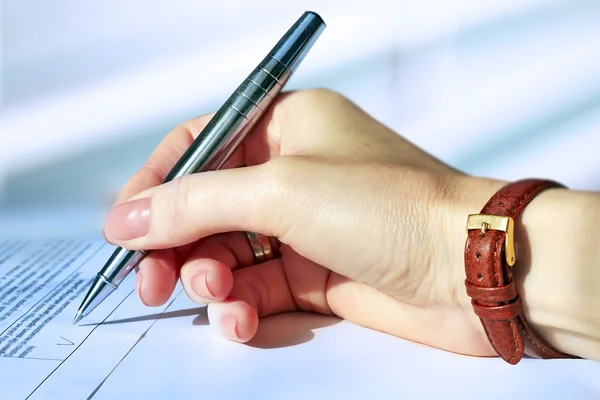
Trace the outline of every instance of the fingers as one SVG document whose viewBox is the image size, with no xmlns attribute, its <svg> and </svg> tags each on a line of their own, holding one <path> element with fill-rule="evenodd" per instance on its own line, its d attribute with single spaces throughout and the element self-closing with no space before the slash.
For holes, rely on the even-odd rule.
<svg viewBox="0 0 600 400">
<path fill-rule="evenodd" d="M 252 339 L 257 331 L 259 318 L 265 316 L 278 313 L 294 311 L 297 307 L 289 288 L 286 276 L 280 259 L 275 259 L 262 264 L 240 269 L 234 272 L 233 286 L 229 297 L 223 302 L 208 304 L 208 315 L 210 324 L 218 330 L 225 338 L 240 342 L 246 342 Z"/>
<path fill-rule="evenodd" d="M 170 297 L 176 285 L 178 277 L 178 268 L 175 267 L 177 264 L 175 253 L 172 249 L 168 249 L 150 253 L 149 255 L 140 262 L 139 269 L 136 274 L 135 286 L 140 299 L 146 306 L 159 306 L 165 303 Z"/>
<path fill-rule="evenodd" d="M 136 280 L 135 285 L 138 296 L 143 303 L 148 306 L 159 306 L 165 304 L 170 297 L 176 285 L 177 279 L 179 278 L 181 265 L 188 259 L 189 255 L 197 244 L 193 243 L 188 245 L 175 248 L 155 251 L 151 252 L 141 261 L 136 274 Z"/>
<path fill-rule="evenodd" d="M 211 237 L 200 245 L 181 269 L 181 281 L 190 298 L 204 304 L 208 303 L 210 324 L 215 327 L 220 334 L 231 340 L 245 342 L 252 339 L 256 333 L 259 318 L 278 313 L 301 310 L 331 315 L 331 311 L 327 302 L 326 290 L 329 274 L 328 270 L 302 257 L 287 246 L 281 246 L 282 258 L 272 260 L 256 265 L 244 232 L 236 232 Z"/>
<path fill-rule="evenodd" d="M 254 257 L 246 236 L 245 232 L 232 232 L 226 234 L 209 237 L 197 243 L 173 249 L 160 250 L 151 252 L 140 264 L 136 279 L 136 289 L 140 298 L 145 305 L 152 306 L 158 306 L 164 304 L 170 297 L 176 285 L 176 280 L 180 277 L 186 294 L 194 301 L 205 304 L 211 302 L 224 300 L 231 292 L 233 284 L 232 270 L 249 266 L 255 263 Z"/>
<path fill-rule="evenodd" d="M 193 299 L 205 304 L 207 300 L 221 302 L 209 304 L 208 313 L 210 325 L 217 329 L 219 333 L 228 339 L 241 342 L 246 342 L 252 339 L 256 333 L 260 317 L 283 312 L 295 311 L 297 307 L 293 297 L 280 258 L 260 264 L 232 271 L 224 262 L 192 255 L 186 266 L 187 273 L 182 278 L 186 292 Z M 142 262 L 136 278 L 136 288 L 141 301 L 148 306 L 156 306 L 164 304 L 172 294 L 177 278 L 173 264 L 173 253 L 170 249 L 149 254 Z M 212 291 L 218 295 L 213 296 Z M 194 288 L 191 292 L 190 287 Z"/>
<path fill-rule="evenodd" d="M 325 291 L 329 275 L 328 270 L 300 256 L 287 246 L 281 246 L 282 258 L 272 260 L 256 265 L 252 251 L 245 232 L 233 232 L 227 234 L 212 236 L 200 242 L 181 268 L 180 275 L 184 290 L 191 299 L 203 304 L 209 304 L 209 313 L 210 323 L 226 338 L 237 341 L 245 342 L 253 338 L 257 330 L 259 318 L 277 313 L 301 310 L 331 314 Z M 139 296 L 146 305 L 160 305 L 167 301 L 174 289 L 178 262 L 176 252 L 169 249 L 153 252 L 142 262 L 137 283 Z"/>
<path fill-rule="evenodd" d="M 192 120 L 180 125 L 168 133 L 146 162 L 130 179 L 125 185 L 116 199 L 115 205 L 127 199 L 133 195 L 141 191 L 161 184 L 171 169 L 177 161 L 189 147 L 198 134 L 206 125 L 210 120 L 214 114 L 208 114 Z"/>
<path fill-rule="evenodd" d="M 200 303 L 206 303 L 224 300 L 231 292 L 233 285 L 233 277 L 232 270 L 249 266 L 254 264 L 254 258 L 244 232 L 233 232 L 209 237 L 201 241 L 182 267 L 180 273 L 181 281 L 188 296 L 193 300 Z"/>
</svg>

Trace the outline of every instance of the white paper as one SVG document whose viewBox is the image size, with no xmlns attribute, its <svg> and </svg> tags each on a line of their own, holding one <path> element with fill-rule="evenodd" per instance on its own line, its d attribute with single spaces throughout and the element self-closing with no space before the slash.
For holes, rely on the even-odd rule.
<svg viewBox="0 0 600 400">
<path fill-rule="evenodd" d="M 108 258 L 114 249 L 101 240 L 71 240 L 67 239 L 45 240 L 21 240 L 0 241 L 0 367 L 1 399 L 85 399 L 109 373 L 165 308 L 145 308 L 133 293 L 133 274 L 88 317 L 77 326 L 72 325 L 73 317 L 87 290 L 92 279 Z M 108 325 L 98 325 L 104 320 L 132 318 L 141 316 L 140 321 Z"/>
<path fill-rule="evenodd" d="M 114 249 L 101 241 L 37 240 L 0 242 L 0 379 L 2 399 L 179 399 L 214 398 L 225 399 L 438 398 L 485 399 L 516 398 L 600 398 L 600 363 L 582 360 L 523 360 L 518 366 L 509 366 L 497 358 L 483 359 L 460 356 L 408 342 L 330 317 L 292 313 L 264 319 L 254 340 L 248 344 L 238 344 L 219 338 L 208 325 L 205 307 L 190 301 L 179 287 L 165 307 L 145 308 L 133 293 L 133 275 L 79 326 L 72 326 L 72 319 L 89 282 Z"/>
</svg>

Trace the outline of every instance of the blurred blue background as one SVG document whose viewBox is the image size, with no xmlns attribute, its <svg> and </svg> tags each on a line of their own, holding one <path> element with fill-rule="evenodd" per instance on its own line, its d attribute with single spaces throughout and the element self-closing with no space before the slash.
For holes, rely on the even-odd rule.
<svg viewBox="0 0 600 400">
<path fill-rule="evenodd" d="M 105 213 L 117 192 L 169 130 L 184 120 L 215 110 L 297 18 L 307 9 L 319 12 L 328 27 L 286 88 L 328 87 L 345 94 L 377 118 L 428 151 L 468 173 L 510 179 L 533 176 L 555 178 L 576 189 L 600 190 L 600 163 L 596 157 L 600 143 L 600 2 L 596 0 L 446 0 L 294 1 L 128 1 L 106 0 L 102 2 L 3 0 L 0 9 L 0 231 L 11 234 L 68 235 L 99 234 Z"/>
</svg>

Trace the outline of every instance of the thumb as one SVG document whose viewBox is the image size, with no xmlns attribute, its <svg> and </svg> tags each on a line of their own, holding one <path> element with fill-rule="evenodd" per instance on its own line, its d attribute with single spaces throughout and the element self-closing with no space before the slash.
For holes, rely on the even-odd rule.
<svg viewBox="0 0 600 400">
<path fill-rule="evenodd" d="M 357 163 L 332 165 L 309 156 L 281 156 L 261 165 L 192 174 L 144 191 L 109 211 L 104 228 L 105 236 L 109 242 L 131 250 L 150 250 L 179 247 L 219 233 L 238 231 L 249 231 L 275 237 L 301 255 L 315 263 L 362 283 L 375 284 L 380 277 L 379 268 L 387 268 L 397 264 L 405 249 L 415 253 L 418 246 L 424 246 L 426 242 L 414 238 L 422 238 L 427 225 L 420 222 L 408 224 L 404 220 L 425 221 L 425 207 L 416 207 L 409 180 L 404 180 L 403 186 L 389 185 L 391 179 L 398 180 L 397 173 L 388 168 Z M 403 209 L 410 210 L 409 218 L 394 219 Z M 389 279 L 392 281 L 404 272 L 403 268 L 397 268 Z M 424 180 L 415 180 L 424 192 Z"/>
<path fill-rule="evenodd" d="M 256 166 L 198 173 L 182 177 L 161 185 L 140 192 L 127 201 L 114 206 L 108 213 L 105 221 L 104 234 L 109 242 L 131 250 L 141 249 L 149 250 L 176 247 L 190 243 L 214 234 L 233 231 L 251 231 L 283 238 L 298 210 L 292 210 L 293 202 L 282 201 L 293 196 L 294 189 L 283 176 L 285 172 L 271 163 Z"/>
</svg>

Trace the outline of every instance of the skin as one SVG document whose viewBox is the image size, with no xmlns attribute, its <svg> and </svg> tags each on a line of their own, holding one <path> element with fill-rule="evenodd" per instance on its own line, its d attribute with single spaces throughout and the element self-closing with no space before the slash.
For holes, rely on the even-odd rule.
<svg viewBox="0 0 600 400">
<path fill-rule="evenodd" d="M 464 232 L 467 215 L 478 211 L 505 182 L 467 176 L 427 154 L 365 113 L 345 97 L 327 90 L 307 90 L 282 94 L 243 143 L 224 170 L 191 175 L 160 185 L 163 178 L 213 115 L 203 116 L 182 124 L 169 133 L 140 170 L 128 181 L 106 219 L 103 233 L 109 242 L 126 248 L 155 250 L 141 263 L 135 284 L 141 300 L 148 306 L 163 305 L 169 298 L 179 278 L 191 299 L 208 306 L 209 321 L 226 338 L 244 343 L 254 338 L 261 316 L 298 310 L 338 316 L 364 326 L 451 352 L 479 356 L 495 356 L 464 290 Z M 533 199 L 516 225 L 518 253 L 514 272 L 527 317 L 536 331 L 558 349 L 577 356 L 600 360 L 600 300 L 597 289 L 600 285 L 600 195 L 554 188 Z M 279 238 L 281 257 L 256 266 L 244 230 Z M 249 167 L 233 169 L 244 162 Z"/>
</svg>

